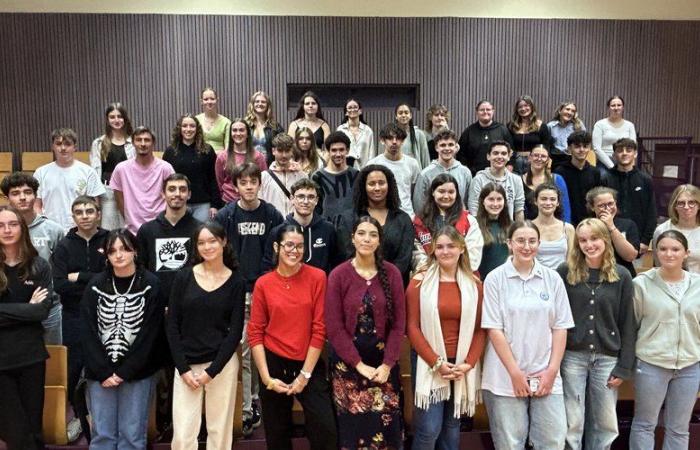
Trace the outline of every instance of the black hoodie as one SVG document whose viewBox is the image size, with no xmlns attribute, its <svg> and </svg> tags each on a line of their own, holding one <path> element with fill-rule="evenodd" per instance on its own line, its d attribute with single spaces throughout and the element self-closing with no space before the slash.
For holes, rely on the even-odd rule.
<svg viewBox="0 0 700 450">
<path fill-rule="evenodd" d="M 265 248 L 265 252 L 263 260 L 263 269 L 265 272 L 271 270 L 273 266 L 273 244 L 276 240 L 282 228 L 286 225 L 293 224 L 301 227 L 304 234 L 304 251 L 303 262 L 325 271 L 327 274 L 337 265 L 344 260 L 338 256 L 343 252 L 339 251 L 335 228 L 330 222 L 314 212 L 311 222 L 308 227 L 304 227 L 294 219 L 293 214 L 289 214 L 283 223 L 272 229 Z"/>
<path fill-rule="evenodd" d="M 593 188 L 601 185 L 600 171 L 586 162 L 583 168 L 579 169 L 575 166 L 569 160 L 559 165 L 554 172 L 564 177 L 569 195 L 571 211 L 571 222 L 574 227 L 582 220 L 590 216 L 586 206 L 586 195 L 589 190 Z"/>
<path fill-rule="evenodd" d="M 632 220 L 637 226 L 641 242 L 648 245 L 652 239 L 657 223 L 657 212 L 652 178 L 647 174 L 635 168 L 628 172 L 620 171 L 617 166 L 604 172 L 601 182 L 604 185 L 614 189 L 618 192 L 618 205 L 619 215 Z"/>
<path fill-rule="evenodd" d="M 457 159 L 471 170 L 473 175 L 489 166 L 487 156 L 491 143 L 498 140 L 507 141 L 512 147 L 512 137 L 506 126 L 498 122 L 494 121 L 488 126 L 484 127 L 477 121 L 466 128 L 461 135 L 459 139 L 459 143 L 460 149 L 456 156 Z"/>
<path fill-rule="evenodd" d="M 53 276 L 54 289 L 60 296 L 64 309 L 79 313 L 79 307 L 83 293 L 87 285 L 96 274 L 104 270 L 106 263 L 106 256 L 103 252 L 103 247 L 109 231 L 99 228 L 89 241 L 78 235 L 77 227 L 70 230 L 66 236 L 60 240 L 51 257 Z M 79 273 L 77 282 L 68 281 L 68 275 L 75 272 Z"/>
<path fill-rule="evenodd" d="M 158 277 L 164 297 L 168 298 L 175 274 L 190 261 L 192 253 L 192 236 L 196 229 L 201 223 L 188 211 L 174 226 L 165 218 L 165 212 L 160 213 L 156 218 L 142 225 L 137 234 L 140 251 L 140 257 L 146 269 L 153 273 Z"/>
</svg>

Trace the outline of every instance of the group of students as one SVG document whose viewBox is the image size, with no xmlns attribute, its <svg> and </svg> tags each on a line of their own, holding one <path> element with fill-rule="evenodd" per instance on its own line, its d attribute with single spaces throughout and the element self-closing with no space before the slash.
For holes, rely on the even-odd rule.
<svg viewBox="0 0 700 450">
<path fill-rule="evenodd" d="M 413 145 L 424 140 L 412 123 L 410 108 L 397 107 L 397 119 L 379 131 L 381 154 L 373 156 L 373 136 L 356 101 L 346 103 L 347 122 L 331 133 L 315 96 L 306 93 L 288 135 L 272 120 L 270 98 L 260 91 L 252 96 L 246 117 L 229 121 L 217 112 L 215 91 L 202 92 L 203 114 L 180 118 L 162 160 L 154 156 L 155 134 L 146 127 L 132 128 L 123 105 L 107 107 L 105 134 L 92 143 L 91 167 L 73 160 L 77 138 L 71 129 L 58 129 L 51 136 L 56 160 L 33 174 L 12 173 L 0 184 L 11 205 L 0 210 L 0 401 L 0 437 L 12 449 L 40 448 L 45 342 L 68 346 L 70 399 L 73 406 L 79 378 L 86 378 L 91 419 L 91 448 L 145 448 L 149 403 L 158 378 L 171 401 L 162 408 L 173 426 L 173 449 L 195 449 L 205 406 L 208 449 L 230 448 L 238 371 L 242 370 L 244 434 L 264 422 L 268 448 L 291 449 L 293 397 L 302 404 L 311 448 L 402 448 L 404 439 L 398 360 L 404 334 L 411 340 L 414 393 L 413 448 L 458 448 L 460 415 L 472 415 L 483 397 L 496 449 L 522 449 L 529 440 L 536 448 L 609 448 L 617 436 L 616 389 L 625 379 L 635 379 L 636 397 L 630 448 L 651 449 L 660 406 L 665 403 L 666 448 L 688 448 L 688 424 L 700 382 L 700 189 L 682 184 L 672 193 L 668 221 L 658 226 L 651 179 L 636 168 L 636 141 L 625 136 L 612 142 L 614 167 L 591 167 L 586 160 L 596 136 L 575 128 L 575 106 L 563 105 L 560 111 L 572 126 L 563 151 L 569 158 L 555 163 L 553 145 L 514 151 L 508 139 L 493 136 L 493 108 L 488 101 L 477 105 L 479 124 L 459 137 L 445 126 L 446 112 L 438 109 L 430 141 L 436 159 L 426 164 Z M 636 276 L 634 263 L 652 242 L 658 267 Z M 458 159 L 479 132 L 486 166 L 478 167 L 479 153 L 471 153 L 466 167 Z M 519 118 L 535 112 L 532 100 L 524 96 L 515 107 Z M 554 127 L 545 142 L 559 142 L 563 132 Z M 619 97 L 608 104 L 621 117 Z M 539 136 L 547 136 L 535 115 Z"/>
</svg>

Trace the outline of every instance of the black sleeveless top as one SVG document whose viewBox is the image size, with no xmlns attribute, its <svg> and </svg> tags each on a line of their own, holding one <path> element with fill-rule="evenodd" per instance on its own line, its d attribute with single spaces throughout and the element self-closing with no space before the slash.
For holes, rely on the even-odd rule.
<svg viewBox="0 0 700 450">
<path fill-rule="evenodd" d="M 112 173 L 117 164 L 123 161 L 127 160 L 124 144 L 120 145 L 116 145 L 112 143 L 109 151 L 105 160 L 102 161 L 102 181 L 107 183 L 110 179 Z"/>
</svg>

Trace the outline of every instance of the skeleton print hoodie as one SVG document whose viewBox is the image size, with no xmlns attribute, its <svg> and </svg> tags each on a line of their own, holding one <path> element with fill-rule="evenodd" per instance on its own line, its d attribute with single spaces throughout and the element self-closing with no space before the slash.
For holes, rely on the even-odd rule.
<svg viewBox="0 0 700 450">
<path fill-rule="evenodd" d="M 83 347 L 85 354 L 85 372 L 88 379 L 103 381 L 115 373 L 126 381 L 142 379 L 151 375 L 159 368 L 155 358 L 156 340 L 161 327 L 164 314 L 164 305 L 159 290 L 159 282 L 155 275 L 138 267 L 133 277 L 124 278 L 114 277 L 109 268 L 93 278 L 86 288 L 81 304 L 81 312 L 84 325 L 83 332 Z"/>
</svg>

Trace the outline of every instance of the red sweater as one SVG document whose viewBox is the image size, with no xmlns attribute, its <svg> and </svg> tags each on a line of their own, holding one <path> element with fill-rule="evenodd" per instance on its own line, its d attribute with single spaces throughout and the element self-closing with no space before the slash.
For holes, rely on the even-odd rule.
<svg viewBox="0 0 700 450">
<path fill-rule="evenodd" d="M 275 270 L 269 272 L 258 279 L 253 292 L 251 316 L 247 329 L 250 348 L 263 343 L 265 348 L 282 357 L 299 361 L 305 360 L 309 346 L 322 350 L 325 342 L 324 305 L 326 285 L 326 277 L 323 270 L 304 264 L 295 275 L 287 278 L 283 277 Z"/>
<path fill-rule="evenodd" d="M 438 309 L 447 358 L 456 358 L 461 312 L 461 295 L 456 282 L 440 282 L 438 294 Z M 422 359 L 432 367 L 437 360 L 438 356 L 426 340 L 420 328 L 420 288 L 417 281 L 412 278 L 406 291 L 407 311 L 407 333 L 411 344 Z M 481 315 L 483 295 L 483 287 L 482 283 L 477 283 L 478 294 L 475 329 L 465 362 L 473 367 L 482 355 L 486 342 L 486 331 L 481 328 Z"/>
</svg>

